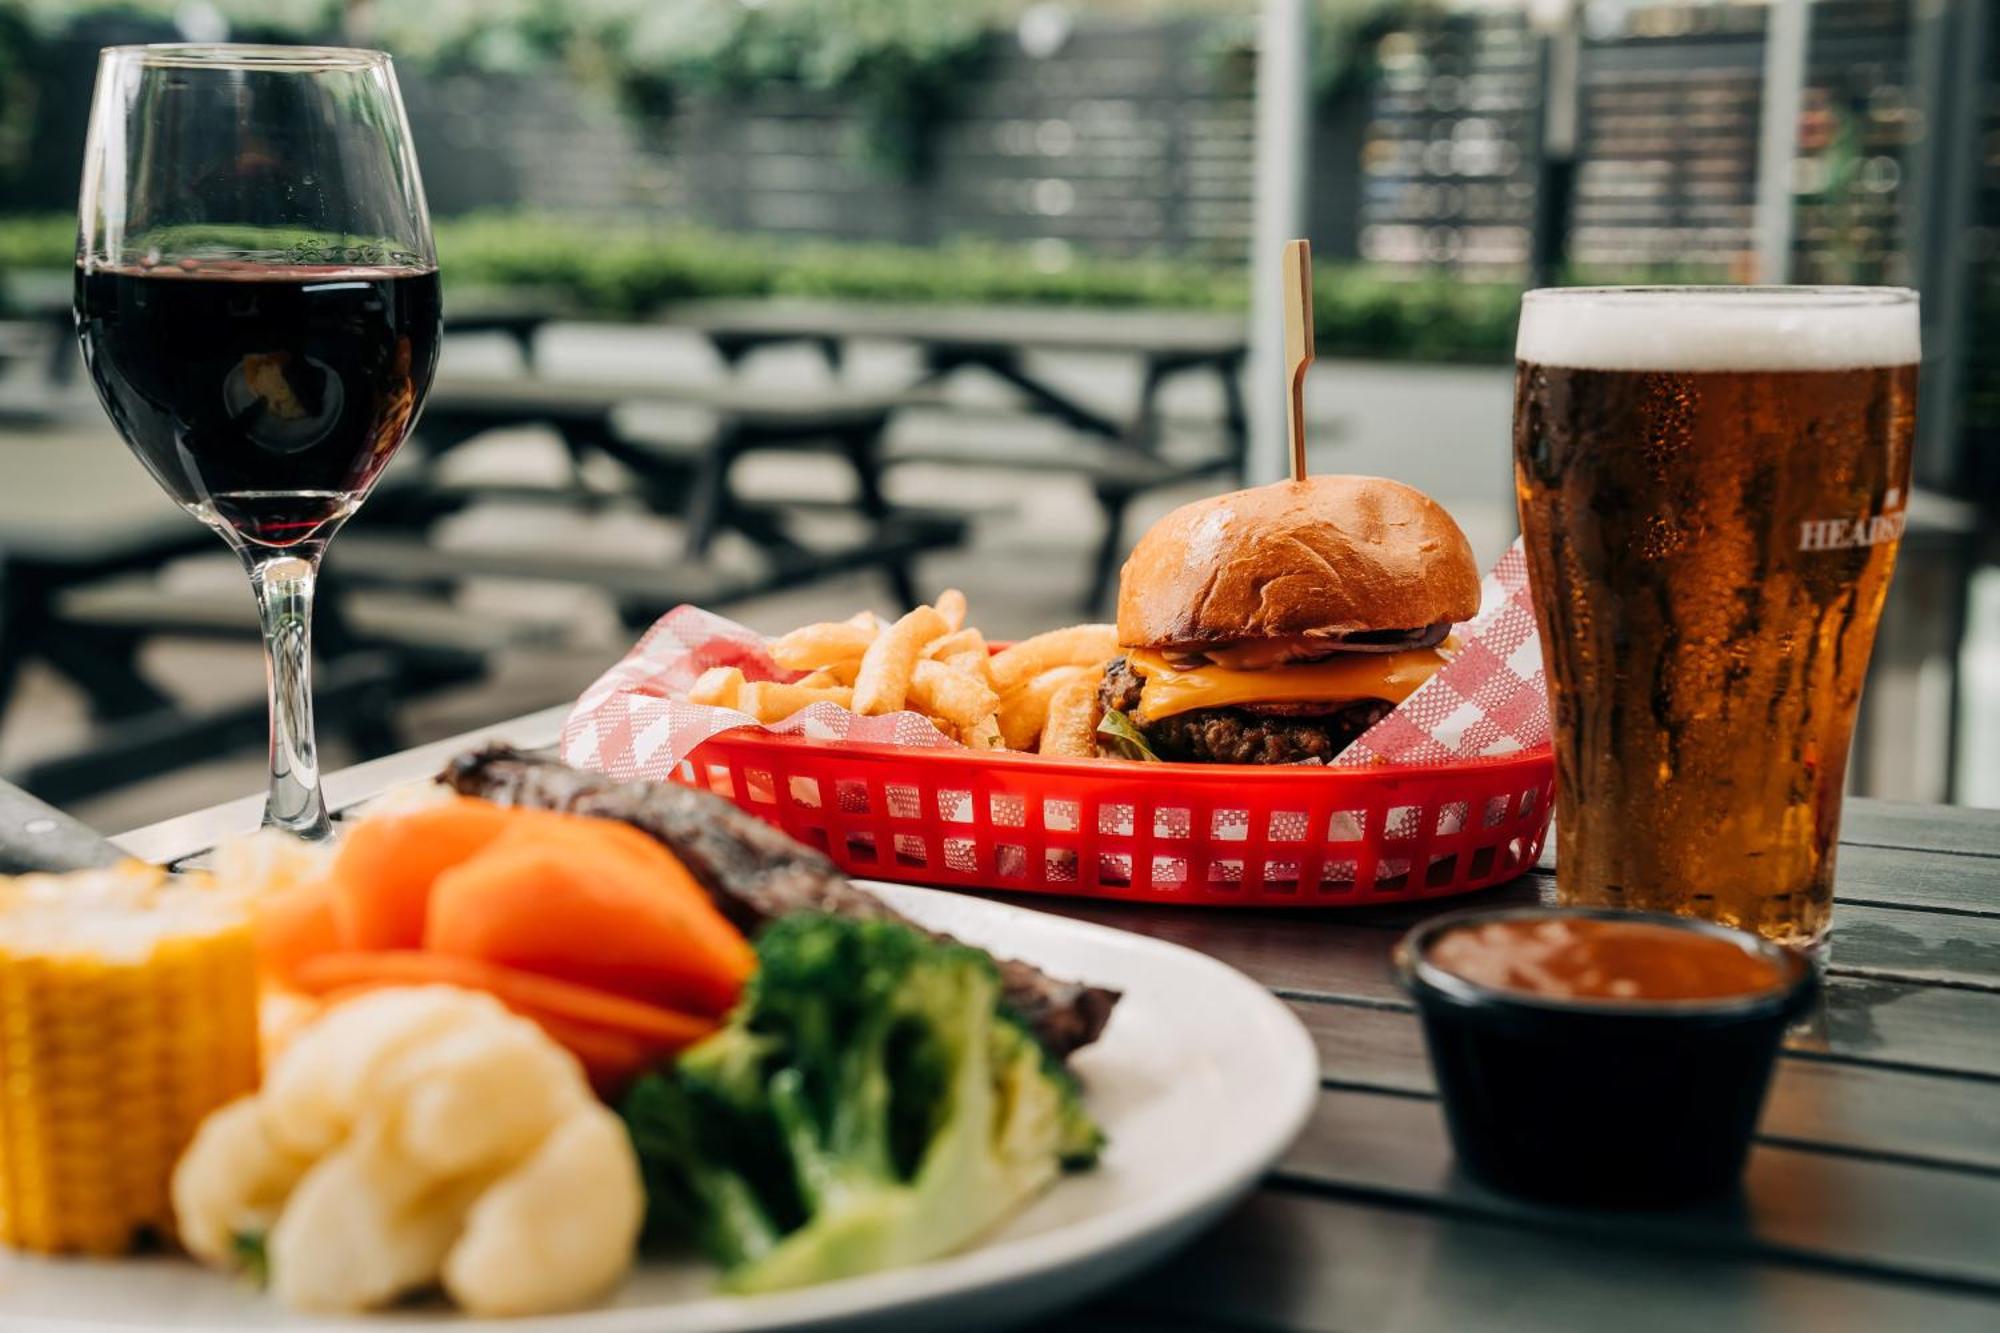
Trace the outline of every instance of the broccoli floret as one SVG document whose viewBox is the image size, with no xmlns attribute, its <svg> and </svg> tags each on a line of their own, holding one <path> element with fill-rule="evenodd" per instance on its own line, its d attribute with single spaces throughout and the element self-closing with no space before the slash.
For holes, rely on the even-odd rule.
<svg viewBox="0 0 2000 1333">
<path fill-rule="evenodd" d="M 759 968 L 725 1029 L 686 1052 L 674 1069 L 640 1080 L 623 1107 L 646 1177 L 656 1231 L 690 1237 L 723 1266 L 725 1287 L 746 1292 L 788 1288 L 910 1263 L 952 1252 L 994 1226 L 1066 1171 L 1093 1165 L 1103 1142 L 1071 1076 L 1000 1003 L 1000 979 L 992 960 L 977 949 L 940 942 L 900 923 L 801 914 L 774 922 L 757 941 Z"/>
</svg>

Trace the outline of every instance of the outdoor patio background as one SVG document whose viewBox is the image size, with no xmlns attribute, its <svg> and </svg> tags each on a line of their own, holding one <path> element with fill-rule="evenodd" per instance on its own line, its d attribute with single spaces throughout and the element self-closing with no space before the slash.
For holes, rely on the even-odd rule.
<svg viewBox="0 0 2000 1333">
<path fill-rule="evenodd" d="M 1249 5 L 1112 3 L 995 8 L 1005 16 L 915 147 L 887 145 L 849 96 L 786 86 L 678 93 L 671 114 L 634 114 L 603 86 L 548 63 L 507 73 L 474 59 L 403 58 L 403 76 L 433 205 L 441 220 L 484 215 L 510 264 L 554 227 L 578 251 L 605 237 L 639 254 L 648 233 L 766 239 L 774 265 L 800 257 L 837 272 L 849 242 L 967 251 L 998 274 L 1020 271 L 1051 291 L 1167 290 L 1239 300 L 1253 204 Z M 1423 4 L 1322 4 L 1319 12 L 1350 39 L 1321 49 L 1308 191 L 1326 347 L 1376 355 L 1323 362 L 1310 381 L 1317 469 L 1396 474 L 1439 495 L 1490 558 L 1513 532 L 1507 454 L 1511 297 L 1524 280 L 1535 207 L 1540 64 L 1530 31 L 1518 12 L 1451 13 Z M 1568 239 L 1577 275 L 1739 280 L 1749 274 L 1765 6 L 1627 3 L 1586 7 L 1581 141 Z M 1911 39 L 1915 0 L 1822 0 L 1815 5 L 1796 204 L 1800 280 L 1905 282 L 1924 58 Z M 922 567 L 927 585 L 962 584 L 987 628 L 1008 635 L 1075 618 L 1072 606 L 1097 521 L 1083 484 L 1062 476 L 908 468 L 897 475 L 899 499 L 974 506 L 975 544 Z M 101 44 L 170 36 L 168 24 L 84 5 L 68 33 L 38 41 L 31 65 L 0 63 L 0 274 L 62 265 L 94 55 Z M 404 720 L 411 740 L 444 734 L 569 697 L 630 640 L 604 606 L 562 590 L 493 586 L 467 596 L 465 613 L 547 622 L 540 646 L 506 654 L 489 683 L 417 704 Z M 1925 479 L 1992 503 L 2000 490 L 2000 98 L 1989 95 L 1968 387 L 1962 433 L 1926 449 Z M 664 369 L 720 374 L 699 341 L 655 324 L 562 325 L 543 343 L 548 373 L 640 376 Z M 1981 583 L 1965 663 L 1968 753 L 1991 761 L 1964 773 L 1961 799 L 2000 805 L 2000 578 Z M 83 813 L 117 828 L 255 788 L 262 768 L 255 755 L 215 762 L 93 802 Z M 37 672 L 0 728 L 0 767 L 74 743 L 88 725 L 67 687 Z M 70 413 L 14 433 L 55 471 L 38 485 L 99 477 L 113 440 L 85 390 L 73 393 Z M 256 653 L 246 645 L 167 645 L 148 654 L 162 680 L 193 703 L 240 695 L 256 684 Z M 1010 449 L 1047 443 L 1049 425 L 1009 418 L 1005 393 L 977 385 L 956 392 L 954 412 L 897 427 L 960 436 L 1004 461 Z M 732 609 L 763 629 L 887 602 L 879 583 L 859 576 Z M 671 552 L 662 533 L 616 526 L 513 535 L 492 515 L 457 534 L 465 542 L 532 539 Z M 552 442 L 525 431 L 469 450 L 463 466 L 534 478 L 560 471 Z M 1126 402 L 1137 388 L 1129 367 L 1107 358 L 1036 367 L 1102 403 Z M 807 354 L 763 353 L 748 370 L 778 393 L 825 374 Z M 749 484 L 793 491 L 821 484 L 809 463 L 758 463 Z M 505 346 L 456 340 L 450 365 L 506 367 Z M 241 576 L 221 557 L 176 576 L 220 590 Z M 849 371 L 891 383 L 909 367 L 878 350 Z M 1214 399 L 1187 387 L 1168 406 L 1197 419 L 1215 415 Z M 1127 529 L 1133 532 L 1192 491 L 1150 496 Z M 0 3 L 0 21 L 33 8 L 45 29 L 60 5 Z M 0 394 L 37 393 L 18 368 Z M 1937 737 L 1912 733 L 1908 745 L 1935 754 Z M 603 299 L 601 290 L 570 284 L 567 298 Z M 1501 318 L 1465 318 L 1470 298 Z M 897 250 L 870 262 L 893 273 Z"/>
</svg>

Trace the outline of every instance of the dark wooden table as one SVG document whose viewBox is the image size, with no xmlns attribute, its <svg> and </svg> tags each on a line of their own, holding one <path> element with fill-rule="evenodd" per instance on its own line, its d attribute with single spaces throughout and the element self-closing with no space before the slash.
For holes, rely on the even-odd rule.
<svg viewBox="0 0 2000 1333">
<path fill-rule="evenodd" d="M 1197 948 L 1235 966 L 1287 999 L 1321 1049 L 1323 1095 L 1306 1132 L 1261 1189 L 1228 1220 L 1177 1258 L 1056 1326 L 1366 1330 L 1577 1329 L 2000 1330 L 2000 812 L 1854 800 L 1846 808 L 1824 1002 L 1782 1056 L 1740 1199 L 1682 1211 L 1619 1214 L 1531 1205 L 1489 1192 L 1456 1174 L 1417 1024 L 1389 972 L 1389 949 L 1404 927 L 1437 907 L 1355 912 L 1252 914 L 1070 904 L 1055 910 Z M 1553 884 L 1547 869 L 1465 902 L 1531 901 Z"/>
<path fill-rule="evenodd" d="M 1847 805 L 1825 1003 L 1787 1044 L 1740 1198 L 1676 1212 L 1605 1213 L 1531 1205 L 1486 1191 L 1456 1174 L 1417 1026 L 1389 971 L 1390 947 L 1408 924 L 1445 905 L 1338 912 L 1234 912 L 1032 900 L 1029 905 L 1173 941 L 1212 954 L 1262 982 L 1290 1003 L 1317 1041 L 1323 1062 L 1321 1102 L 1299 1141 L 1243 1206 L 1174 1259 L 1043 1329 L 1486 1330 L 1810 1330 L 2000 1330 L 2000 812 L 1855 801 Z M 186 854 L 256 820 L 254 799 L 129 835 L 127 848 L 154 858 Z M 421 777 L 475 738 L 458 738 L 330 777 L 329 799 L 346 805 L 391 783 Z M 1547 869 L 1453 905 L 1532 900 L 1551 884 Z M 555 709 L 493 732 L 521 744 L 547 743 L 561 715 Z"/>
<path fill-rule="evenodd" d="M 1138 319 L 1126 311 L 1035 306 L 970 306 L 790 301 L 682 303 L 666 312 L 671 324 L 701 332 L 731 362 L 760 346 L 801 341 L 819 345 L 836 364 L 844 340 L 862 338 L 912 343 L 922 351 L 928 379 L 979 368 L 1013 386 L 1036 408 L 1082 431 L 1145 446 L 1150 443 L 1160 389 L 1170 379 L 1188 373 L 1213 375 L 1223 392 L 1230 449 L 1239 457 L 1247 426 L 1239 376 L 1249 347 L 1244 316 L 1210 311 L 1146 312 Z M 1085 403 L 1025 365 L 1028 352 L 1121 354 L 1137 358 L 1144 372 L 1135 414 L 1124 421 Z"/>
</svg>

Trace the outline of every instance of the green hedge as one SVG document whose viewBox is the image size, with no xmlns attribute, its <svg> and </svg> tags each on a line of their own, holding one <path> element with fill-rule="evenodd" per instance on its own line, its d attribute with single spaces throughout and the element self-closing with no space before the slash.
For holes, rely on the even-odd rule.
<svg viewBox="0 0 2000 1333">
<path fill-rule="evenodd" d="M 1008 303 L 1175 309 L 1242 309 L 1249 293 L 1242 269 L 1182 261 L 1079 258 L 1050 267 L 1025 248 L 965 241 L 930 249 L 847 244 L 728 234 L 690 227 L 653 228 L 542 216 L 489 215 L 439 221 L 436 234 L 442 269 L 450 288 L 532 287 L 549 293 L 585 314 L 613 318 L 646 316 L 682 300 L 778 296 L 861 301 Z M 1315 273 L 1315 320 L 1320 354 L 1434 361 L 1505 361 L 1511 352 L 1519 291 L 1513 285 L 1435 277 L 1409 278 L 1365 266 L 1321 263 Z M 0 269 L 62 269 L 72 263 L 75 224 L 67 217 L 0 218 Z"/>
</svg>

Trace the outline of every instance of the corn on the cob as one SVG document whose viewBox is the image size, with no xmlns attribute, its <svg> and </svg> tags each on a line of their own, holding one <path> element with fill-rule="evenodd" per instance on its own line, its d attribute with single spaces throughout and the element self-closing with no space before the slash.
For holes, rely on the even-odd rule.
<svg viewBox="0 0 2000 1333">
<path fill-rule="evenodd" d="M 111 1254 L 126 1250 L 141 1229 L 171 1230 L 168 1182 L 175 1161 L 208 1111 L 256 1087 L 258 1072 L 257 984 L 253 946 L 240 899 L 197 877 L 177 877 L 135 862 L 109 870 L 0 880 L 0 1243 L 36 1251 Z"/>
</svg>

